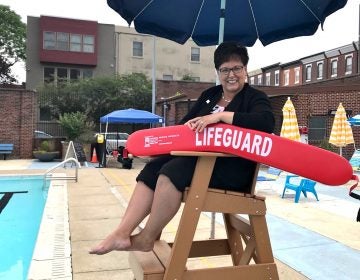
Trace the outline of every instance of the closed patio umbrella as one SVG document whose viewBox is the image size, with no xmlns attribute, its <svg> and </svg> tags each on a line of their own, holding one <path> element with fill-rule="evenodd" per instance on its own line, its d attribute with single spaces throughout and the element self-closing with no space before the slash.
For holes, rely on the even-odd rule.
<svg viewBox="0 0 360 280">
<path fill-rule="evenodd" d="M 334 145 L 335 146 L 339 147 L 340 151 L 340 155 L 342 155 L 342 147 L 345 147 L 346 145 L 354 143 L 354 140 L 352 130 L 347 120 L 346 112 L 342 104 L 343 103 L 340 103 L 335 114 L 335 116 L 329 139 L 329 143 Z"/>
<path fill-rule="evenodd" d="M 296 113 L 294 106 L 289 96 L 282 110 L 283 112 L 283 122 L 282 124 L 280 136 L 286 138 L 296 141 L 301 141 L 298 124 L 297 120 Z"/>
</svg>

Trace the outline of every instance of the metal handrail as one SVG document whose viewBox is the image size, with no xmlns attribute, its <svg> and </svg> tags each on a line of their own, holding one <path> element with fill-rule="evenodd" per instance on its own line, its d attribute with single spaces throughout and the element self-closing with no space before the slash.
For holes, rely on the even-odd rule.
<svg viewBox="0 0 360 280">
<path fill-rule="evenodd" d="M 78 160 L 72 157 L 70 158 L 68 158 L 60 163 L 46 170 L 46 171 L 44 174 L 44 182 L 45 182 L 47 178 L 53 179 L 56 180 L 56 179 L 63 180 L 67 180 L 74 179 L 76 183 L 78 180 L 78 169 L 82 167 L 81 166 Z M 56 177 L 50 176 L 52 177 L 48 176 L 51 175 L 50 173 L 59 167 L 66 164 L 66 163 L 71 162 L 75 163 L 75 176 L 71 177 Z"/>
</svg>

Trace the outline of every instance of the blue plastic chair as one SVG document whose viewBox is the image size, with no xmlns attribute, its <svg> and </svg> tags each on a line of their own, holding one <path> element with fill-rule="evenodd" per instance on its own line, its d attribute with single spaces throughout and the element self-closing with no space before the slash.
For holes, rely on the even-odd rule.
<svg viewBox="0 0 360 280">
<path fill-rule="evenodd" d="M 282 171 L 282 170 L 279 169 L 274 167 L 269 167 L 266 174 L 257 177 L 257 181 L 275 181 L 277 180 L 279 176 Z"/>
<path fill-rule="evenodd" d="M 307 192 L 309 192 L 313 193 L 317 200 L 318 201 L 319 201 L 316 190 L 315 189 L 316 182 L 309 179 L 304 178 L 300 180 L 300 182 L 298 185 L 290 182 L 290 179 L 296 177 L 300 177 L 296 175 L 287 175 L 286 178 L 285 184 L 282 195 L 282 199 L 284 196 L 286 189 L 290 189 L 295 191 L 295 203 L 298 203 L 300 196 L 302 192 L 306 198 L 307 196 Z"/>
</svg>

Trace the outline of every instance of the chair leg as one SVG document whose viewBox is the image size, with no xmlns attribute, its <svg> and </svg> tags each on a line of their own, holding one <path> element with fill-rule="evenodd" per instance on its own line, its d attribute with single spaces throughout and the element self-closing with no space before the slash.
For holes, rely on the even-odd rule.
<svg viewBox="0 0 360 280">
<path fill-rule="evenodd" d="M 282 198 L 284 198 L 285 190 L 286 192 L 286 187 L 284 187 L 282 195 Z"/>
<path fill-rule="evenodd" d="M 300 197 L 301 191 L 302 190 L 298 189 L 296 190 L 295 199 L 295 203 L 298 203 Z"/>
<path fill-rule="evenodd" d="M 316 191 L 314 189 L 313 193 L 317 200 L 318 201 L 319 201 L 318 196 Z"/>
<path fill-rule="evenodd" d="M 302 192 L 307 199 L 307 194 L 306 190 L 302 190 Z"/>
</svg>

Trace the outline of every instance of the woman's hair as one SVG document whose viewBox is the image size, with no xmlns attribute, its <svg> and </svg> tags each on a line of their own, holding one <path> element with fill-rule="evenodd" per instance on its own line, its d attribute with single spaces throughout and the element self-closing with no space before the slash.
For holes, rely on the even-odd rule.
<svg viewBox="0 0 360 280">
<path fill-rule="evenodd" d="M 236 42 L 222 42 L 217 48 L 214 53 L 214 60 L 215 68 L 218 70 L 221 64 L 222 64 L 231 60 L 232 59 L 240 59 L 244 65 L 245 67 L 248 63 L 249 59 L 248 53 L 246 47 L 243 46 Z"/>
</svg>

